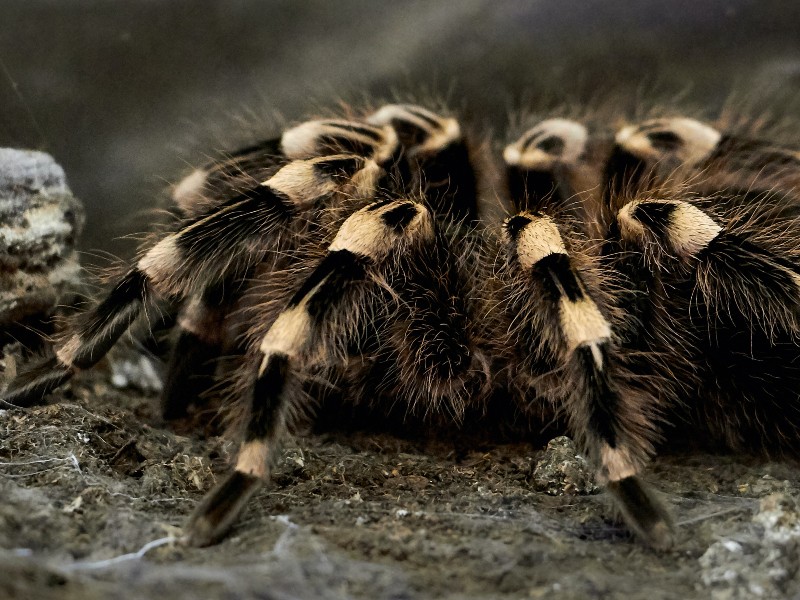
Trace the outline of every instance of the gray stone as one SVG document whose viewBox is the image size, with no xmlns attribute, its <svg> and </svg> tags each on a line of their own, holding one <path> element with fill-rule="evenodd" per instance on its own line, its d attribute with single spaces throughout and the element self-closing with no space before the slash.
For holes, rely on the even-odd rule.
<svg viewBox="0 0 800 600">
<path fill-rule="evenodd" d="M 752 525 L 745 531 L 739 531 L 736 538 L 725 538 L 712 544 L 699 560 L 702 571 L 701 577 L 703 584 L 709 588 L 712 598 L 716 600 L 755 598 L 796 598 L 800 590 L 798 583 L 798 571 L 800 563 L 800 516 L 795 498 L 787 494 L 776 492 L 761 499 L 759 510 L 752 518 Z"/>
<path fill-rule="evenodd" d="M 599 489 L 595 481 L 593 470 L 586 460 L 578 451 L 573 440 L 565 436 L 559 436 L 550 441 L 541 458 L 537 462 L 533 473 L 532 482 L 535 489 L 554 496 L 596 493 Z"/>
<path fill-rule="evenodd" d="M 56 306 L 77 290 L 80 279 L 80 269 L 74 247 L 84 221 L 82 204 L 73 197 L 67 185 L 63 169 L 47 154 L 41 152 L 2 148 L 0 152 L 0 328 L 18 323 L 24 318 L 50 315 Z"/>
</svg>

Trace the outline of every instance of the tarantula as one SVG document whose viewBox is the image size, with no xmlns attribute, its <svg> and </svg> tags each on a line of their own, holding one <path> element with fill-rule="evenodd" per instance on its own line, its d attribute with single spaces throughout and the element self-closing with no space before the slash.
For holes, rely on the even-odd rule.
<svg viewBox="0 0 800 600">
<path fill-rule="evenodd" d="M 781 146 L 730 135 L 688 118 L 661 119 L 621 128 L 613 138 L 566 119 L 545 119 L 504 150 L 505 191 L 512 213 L 500 224 L 487 220 L 480 176 L 485 158 L 468 140 L 458 121 L 414 105 L 389 105 L 363 116 L 302 122 L 277 138 L 239 151 L 193 172 L 173 189 L 179 214 L 174 228 L 147 249 L 97 306 L 78 320 L 50 359 L 21 374 L 5 393 L 5 401 L 20 405 L 35 403 L 78 372 L 95 364 L 148 306 L 161 297 L 181 307 L 163 398 L 164 416 L 177 417 L 215 380 L 215 358 L 234 352 L 240 366 L 226 389 L 243 416 L 237 429 L 240 445 L 235 467 L 199 505 L 186 527 L 189 541 L 202 546 L 222 539 L 261 482 L 268 480 L 277 445 L 311 394 L 326 393 L 308 381 L 324 380 L 352 403 L 400 403 L 411 411 L 477 418 L 502 396 L 541 425 L 554 415 L 565 414 L 569 431 L 581 443 L 632 529 L 654 547 L 667 547 L 672 540 L 669 514 L 638 476 L 660 443 L 677 429 L 700 431 L 731 447 L 797 449 L 800 445 L 800 353 L 797 342 L 800 319 L 796 184 L 800 155 Z"/>
</svg>

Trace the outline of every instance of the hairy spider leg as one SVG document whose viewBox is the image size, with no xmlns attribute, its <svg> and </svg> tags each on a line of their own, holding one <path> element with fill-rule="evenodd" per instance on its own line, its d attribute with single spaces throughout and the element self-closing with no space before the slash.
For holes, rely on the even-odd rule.
<svg viewBox="0 0 800 600">
<path fill-rule="evenodd" d="M 291 161 L 340 154 L 354 154 L 375 160 L 382 167 L 398 152 L 397 136 L 391 127 L 378 127 L 351 120 L 329 119 L 306 121 L 288 129 L 279 137 L 257 142 L 222 156 L 193 171 L 174 186 L 171 193 L 173 202 L 185 216 L 197 215 L 199 206 L 201 211 L 211 202 L 218 202 L 220 198 L 226 198 L 240 189 L 265 180 L 278 168 Z"/>
<path fill-rule="evenodd" d="M 524 133 L 518 140 L 504 149 L 503 156 L 506 167 L 507 184 L 514 212 L 544 210 L 548 211 L 569 209 L 569 201 L 577 202 L 575 208 L 579 205 L 576 200 L 579 193 L 584 191 L 576 180 L 576 171 L 585 156 L 588 139 L 588 132 L 585 126 L 574 121 L 558 118 L 543 121 Z"/>
<path fill-rule="evenodd" d="M 605 164 L 603 179 L 605 183 L 603 190 L 603 203 L 610 207 L 614 214 L 629 200 L 642 192 L 649 191 L 669 182 L 673 185 L 679 183 L 714 152 L 722 138 L 721 133 L 712 127 L 694 119 L 683 117 L 653 119 L 637 125 L 629 125 L 622 128 L 616 133 L 612 151 Z"/>
<path fill-rule="evenodd" d="M 765 225 L 777 219 L 789 222 L 796 219 L 800 213 L 796 190 L 800 184 L 800 151 L 774 143 L 721 132 L 706 124 L 691 118 L 677 117 L 651 120 L 622 128 L 616 133 L 614 150 L 606 165 L 606 191 L 619 201 L 612 207 L 614 214 L 628 201 L 644 191 L 656 190 L 665 183 L 673 187 L 683 186 L 699 196 L 691 200 L 715 217 L 724 219 L 725 211 L 736 210 L 740 219 L 758 219 L 758 225 Z"/>
<path fill-rule="evenodd" d="M 268 479 L 277 444 L 285 429 L 293 392 L 297 385 L 294 373 L 305 368 L 314 349 L 327 341 L 321 339 L 320 332 L 333 311 L 349 310 L 349 306 L 360 299 L 359 289 L 371 278 L 385 279 L 395 264 L 395 257 L 413 244 L 423 244 L 433 239 L 434 231 L 430 213 L 421 205 L 407 201 L 374 203 L 354 213 L 344 221 L 323 260 L 300 287 L 265 335 L 250 361 L 249 380 L 243 387 L 243 403 L 250 408 L 235 468 L 200 504 L 187 525 L 187 540 L 194 545 L 209 545 L 220 539 L 232 525 L 259 484 Z"/>
<path fill-rule="evenodd" d="M 800 373 L 800 266 L 750 239 L 747 231 L 737 231 L 719 224 L 697 206 L 677 201 L 634 201 L 620 211 L 621 230 L 627 238 L 644 246 L 664 248 L 662 252 L 649 253 L 651 268 L 670 278 L 669 292 L 672 296 L 674 311 L 682 309 L 695 332 L 697 361 L 690 367 L 702 370 L 700 390 L 687 403 L 696 422 L 703 424 L 717 440 L 730 448 L 769 448 L 768 440 L 787 450 L 796 450 L 800 427 L 800 394 L 795 385 Z"/>
<path fill-rule="evenodd" d="M 419 106 L 406 104 L 385 105 L 366 119 L 372 125 L 389 125 L 396 131 L 400 144 L 404 151 L 400 160 L 395 163 L 396 176 L 403 184 L 403 192 L 416 196 L 421 194 L 427 205 L 437 217 L 442 217 L 473 226 L 479 222 L 478 197 L 478 183 L 466 138 L 462 134 L 461 127 L 456 119 L 444 117 Z"/>
<path fill-rule="evenodd" d="M 599 465 L 601 477 L 616 498 L 626 520 L 647 542 L 656 547 L 670 546 L 671 526 L 667 512 L 637 476 L 643 463 L 653 450 L 650 441 L 655 430 L 647 405 L 640 406 L 641 395 L 627 396 L 625 386 L 614 377 L 616 356 L 611 325 L 595 302 L 582 274 L 573 263 L 555 220 L 541 213 L 522 212 L 506 220 L 504 230 L 509 258 L 523 276 L 527 306 L 519 317 L 520 327 L 533 330 L 528 336 L 519 336 L 516 343 L 525 345 L 526 339 L 533 340 L 533 347 L 522 347 L 519 351 L 541 356 L 541 362 L 567 381 L 549 395 L 557 404 L 565 408 L 571 431 Z M 545 373 L 531 373 L 535 377 Z"/>
<path fill-rule="evenodd" d="M 250 187 L 253 183 L 263 181 L 268 178 L 269 170 L 278 168 L 290 160 L 281 151 L 281 138 L 272 138 L 237 150 L 195 169 L 172 187 L 171 198 L 174 205 L 183 217 L 198 216 L 207 209 L 209 203 L 218 202 L 220 198 L 227 199 L 243 187 Z"/>
<path fill-rule="evenodd" d="M 395 159 L 398 152 L 397 136 L 389 126 L 376 127 L 356 121 L 340 120 L 311 120 L 286 130 L 281 137 L 238 150 L 222 162 L 209 164 L 186 177 L 173 191 L 173 200 L 185 213 L 193 210 L 195 205 L 208 201 L 220 202 L 219 198 L 243 185 L 250 186 L 267 172 L 283 162 L 346 154 L 373 160 L 382 168 Z M 172 419 L 185 415 L 187 407 L 214 385 L 217 362 L 227 344 L 236 354 L 242 350 L 229 337 L 226 318 L 248 287 L 253 272 L 249 271 L 243 275 L 229 277 L 189 296 L 184 302 L 178 318 L 176 340 L 170 356 L 165 385 L 161 399 L 163 418 Z M 285 236 L 283 242 L 285 249 L 296 246 L 301 238 Z M 313 205 L 313 209 L 324 208 L 326 199 L 322 198 Z M 308 221 L 315 219 L 311 206 L 304 215 Z M 367 189 L 362 195 L 371 195 Z M 375 183 L 376 190 L 382 183 Z"/>
<path fill-rule="evenodd" d="M 55 357 L 34 367 L 11 383 L 3 399 L 12 404 L 27 405 L 41 401 L 45 395 L 66 381 L 78 370 L 89 368 L 102 358 L 145 308 L 159 297 L 180 300 L 238 273 L 242 274 L 262 260 L 266 253 L 280 247 L 282 238 L 290 235 L 290 227 L 299 213 L 337 193 L 356 193 L 371 192 L 383 171 L 373 160 L 351 155 L 336 155 L 290 162 L 268 180 L 189 221 L 176 232 L 168 235 L 152 247 L 97 306 L 80 319 L 73 333 L 57 348 Z"/>
<path fill-rule="evenodd" d="M 215 383 L 218 360 L 225 351 L 241 354 L 242 350 L 229 333 L 230 325 L 230 316 L 248 285 L 251 276 L 247 274 L 240 278 L 230 278 L 191 296 L 184 302 L 175 324 L 176 334 L 174 343 L 170 353 L 161 399 L 162 416 L 166 419 L 175 419 L 185 416 L 190 405 L 204 395 Z"/>
</svg>

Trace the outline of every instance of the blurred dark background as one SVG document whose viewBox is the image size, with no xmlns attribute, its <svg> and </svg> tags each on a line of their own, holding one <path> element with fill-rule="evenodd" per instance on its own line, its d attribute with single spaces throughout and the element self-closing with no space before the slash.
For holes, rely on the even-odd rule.
<svg viewBox="0 0 800 600">
<path fill-rule="evenodd" d="M 800 91 L 800 2 L 755 0 L 537 0 L 448 0 L 430 1 L 320 0 L 1 0 L 0 5 L 0 145 L 47 149 L 64 167 L 74 192 L 87 204 L 89 219 L 81 248 L 130 255 L 136 243 L 126 235 L 146 231 L 149 212 L 163 197 L 164 189 L 212 150 L 275 132 L 277 116 L 293 120 L 324 106 L 371 96 L 442 97 L 502 136 L 512 110 L 544 98 L 590 100 L 598 94 L 645 95 L 652 89 L 709 107 L 720 106 L 734 89 L 769 96 Z"/>
</svg>

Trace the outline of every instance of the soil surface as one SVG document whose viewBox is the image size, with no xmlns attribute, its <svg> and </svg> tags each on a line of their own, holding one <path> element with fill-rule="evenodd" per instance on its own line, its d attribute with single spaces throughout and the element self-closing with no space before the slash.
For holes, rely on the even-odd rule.
<svg viewBox="0 0 800 600">
<path fill-rule="evenodd" d="M 795 500 L 800 498 L 799 467 L 794 462 L 688 452 L 659 457 L 645 477 L 661 492 L 676 518 L 676 543 L 671 551 L 655 552 L 633 538 L 619 522 L 609 499 L 592 481 L 589 470 L 567 438 L 557 438 L 546 449 L 529 444 L 464 446 L 464 440 L 400 438 L 386 434 L 331 432 L 297 437 L 287 443 L 272 484 L 259 492 L 228 538 L 214 548 L 194 549 L 181 544 L 181 525 L 230 460 L 233 447 L 218 436 L 205 436 L 189 423 L 159 423 L 156 393 L 114 388 L 108 371 L 98 370 L 84 375 L 54 395 L 49 405 L 27 409 L 0 407 L 0 598 L 257 598 L 261 599 L 564 598 L 683 598 L 796 598 L 800 592 L 800 521 Z"/>
</svg>

